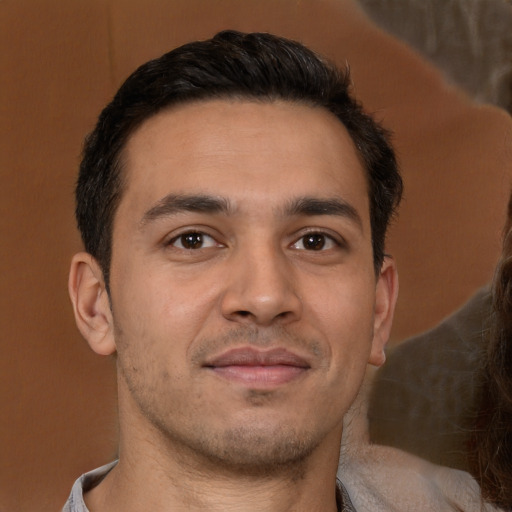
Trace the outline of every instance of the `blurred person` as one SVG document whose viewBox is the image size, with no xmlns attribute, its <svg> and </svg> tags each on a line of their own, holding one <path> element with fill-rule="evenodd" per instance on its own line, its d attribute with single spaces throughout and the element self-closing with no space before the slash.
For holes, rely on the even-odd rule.
<svg viewBox="0 0 512 512">
<path fill-rule="evenodd" d="M 512 195 L 508 207 L 508 217 L 504 232 L 502 255 L 497 266 L 492 289 L 492 313 L 490 323 L 490 335 L 485 357 L 485 365 L 482 372 L 483 389 L 480 402 L 480 413 L 477 419 L 474 440 L 475 455 L 473 459 L 473 470 L 481 485 L 483 494 L 485 498 L 506 510 L 512 510 Z"/>
<path fill-rule="evenodd" d="M 483 287 L 464 305 L 435 328 L 404 342 L 387 355 L 387 364 L 378 371 L 370 392 L 369 415 L 370 438 L 372 442 L 403 450 L 435 463 L 471 472 L 480 484 L 483 497 L 489 502 L 505 510 L 512 510 L 512 343 L 512 273 L 511 269 L 512 243 L 512 195 L 509 202 L 507 223 L 504 230 L 502 254 L 497 266 L 492 286 Z"/>
</svg>

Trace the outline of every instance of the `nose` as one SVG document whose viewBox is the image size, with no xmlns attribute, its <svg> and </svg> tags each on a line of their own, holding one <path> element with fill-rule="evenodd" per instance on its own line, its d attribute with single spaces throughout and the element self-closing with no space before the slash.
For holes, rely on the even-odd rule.
<svg viewBox="0 0 512 512">
<path fill-rule="evenodd" d="M 244 324 L 251 324 L 261 326 L 269 326 L 276 323 L 285 324 L 298 320 L 302 312 L 302 301 L 296 290 L 297 285 L 291 265 L 284 254 L 277 249 L 251 250 L 249 254 L 241 252 L 230 262 L 230 273 L 222 300 L 222 315 L 229 320 Z"/>
</svg>

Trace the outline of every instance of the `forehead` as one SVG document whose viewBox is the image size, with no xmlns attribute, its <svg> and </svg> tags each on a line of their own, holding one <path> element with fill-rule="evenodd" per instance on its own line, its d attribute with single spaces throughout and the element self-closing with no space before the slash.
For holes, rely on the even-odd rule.
<svg viewBox="0 0 512 512">
<path fill-rule="evenodd" d="M 131 210 L 143 208 L 170 193 L 204 193 L 225 196 L 242 208 L 249 193 L 251 201 L 275 206 L 295 196 L 331 197 L 336 194 L 348 200 L 355 195 L 363 210 L 367 210 L 367 188 L 364 170 L 353 143 L 344 126 L 333 114 L 322 108 L 282 101 L 264 102 L 241 100 L 209 100 L 171 108 L 158 114 L 144 122 L 129 139 L 123 154 L 123 169 L 126 186 L 120 209 L 127 202 Z"/>
</svg>

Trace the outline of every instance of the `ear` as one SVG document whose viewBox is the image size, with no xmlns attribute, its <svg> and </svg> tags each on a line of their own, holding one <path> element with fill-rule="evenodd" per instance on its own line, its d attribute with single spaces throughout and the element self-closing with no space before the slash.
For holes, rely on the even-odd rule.
<svg viewBox="0 0 512 512">
<path fill-rule="evenodd" d="M 395 262 L 391 257 L 387 256 L 384 259 L 377 282 L 376 289 L 376 295 L 374 317 L 374 329 L 371 353 L 369 359 L 369 363 L 375 366 L 381 366 L 385 361 L 385 354 L 384 350 L 389 339 L 398 291 L 398 275 Z"/>
<path fill-rule="evenodd" d="M 85 252 L 80 252 L 73 257 L 70 270 L 68 288 L 73 307 L 76 324 L 81 333 L 95 352 L 102 355 L 108 355 L 114 353 L 116 349 L 114 337 L 113 321 L 108 294 L 106 290 L 102 271 L 96 260 L 89 254 Z"/>
</svg>

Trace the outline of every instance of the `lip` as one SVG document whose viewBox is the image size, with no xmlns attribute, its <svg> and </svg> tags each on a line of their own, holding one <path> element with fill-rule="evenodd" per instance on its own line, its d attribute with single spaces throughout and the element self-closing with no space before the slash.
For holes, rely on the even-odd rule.
<svg viewBox="0 0 512 512">
<path fill-rule="evenodd" d="M 264 351 L 257 350 L 253 348 L 239 348 L 230 350 L 219 355 L 206 362 L 203 366 L 224 379 L 246 385 L 255 388 L 267 388 L 285 384 L 302 376 L 310 369 L 309 363 L 303 358 L 296 354 L 285 349 L 280 348 Z"/>
</svg>

